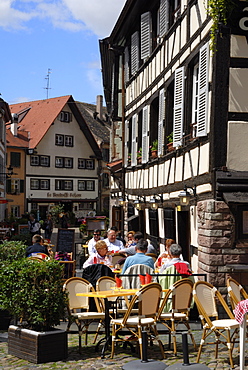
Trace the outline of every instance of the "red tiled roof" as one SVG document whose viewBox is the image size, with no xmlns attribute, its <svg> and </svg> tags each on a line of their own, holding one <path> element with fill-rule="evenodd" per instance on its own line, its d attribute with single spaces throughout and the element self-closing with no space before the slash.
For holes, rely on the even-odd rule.
<svg viewBox="0 0 248 370">
<path fill-rule="evenodd" d="M 21 131 L 21 133 L 18 129 L 18 135 L 15 137 L 12 133 L 10 129 L 10 127 L 8 127 L 6 131 L 6 143 L 7 147 L 14 147 L 23 148 L 27 148 L 29 147 L 29 143 L 28 132 L 24 131 Z"/>
<path fill-rule="evenodd" d="M 27 111 L 27 113 L 19 123 L 18 121 L 18 137 L 20 137 L 20 132 L 23 131 L 29 132 L 29 148 L 35 148 L 41 140 L 48 130 L 65 105 L 68 101 L 70 99 L 71 95 L 64 96 L 48 99 L 16 104 L 10 105 L 11 113 L 15 113 L 19 114 L 23 112 Z M 12 135 L 14 140 L 17 139 Z"/>
</svg>

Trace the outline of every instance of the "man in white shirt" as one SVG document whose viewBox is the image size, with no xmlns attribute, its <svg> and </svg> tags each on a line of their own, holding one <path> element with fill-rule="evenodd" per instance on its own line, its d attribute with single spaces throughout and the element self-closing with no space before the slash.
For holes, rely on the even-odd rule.
<svg viewBox="0 0 248 370">
<path fill-rule="evenodd" d="M 124 248 L 123 243 L 119 240 L 116 239 L 117 234 L 115 230 L 109 229 L 108 231 L 107 238 L 103 240 L 106 242 L 106 243 L 108 247 L 109 252 L 113 252 L 115 253 Z"/>
<path fill-rule="evenodd" d="M 93 232 L 93 238 L 89 240 L 88 245 L 88 252 L 90 256 L 92 253 L 96 253 L 96 249 L 95 247 L 96 243 L 100 240 L 102 240 L 105 238 L 101 237 L 101 231 L 99 229 L 95 229 Z"/>
</svg>

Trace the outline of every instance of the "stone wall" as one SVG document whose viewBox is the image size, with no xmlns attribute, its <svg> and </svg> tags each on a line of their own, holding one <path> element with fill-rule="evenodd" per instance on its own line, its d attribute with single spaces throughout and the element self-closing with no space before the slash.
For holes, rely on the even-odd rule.
<svg viewBox="0 0 248 370">
<path fill-rule="evenodd" d="M 226 203 L 222 201 L 208 200 L 197 203 L 198 227 L 198 273 L 208 273 L 208 282 L 212 284 L 224 293 L 226 285 L 226 279 L 230 276 L 237 280 L 241 285 L 248 286 L 248 262 L 248 245 L 240 244 L 235 246 L 234 242 L 235 238 L 235 221 Z"/>
</svg>

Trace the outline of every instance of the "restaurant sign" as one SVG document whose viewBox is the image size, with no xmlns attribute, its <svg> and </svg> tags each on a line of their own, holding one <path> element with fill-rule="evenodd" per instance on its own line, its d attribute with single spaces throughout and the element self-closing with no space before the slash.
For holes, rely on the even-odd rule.
<svg viewBox="0 0 248 370">
<path fill-rule="evenodd" d="M 72 192 L 54 193 L 48 192 L 47 195 L 48 198 L 81 198 L 81 193 Z"/>
</svg>

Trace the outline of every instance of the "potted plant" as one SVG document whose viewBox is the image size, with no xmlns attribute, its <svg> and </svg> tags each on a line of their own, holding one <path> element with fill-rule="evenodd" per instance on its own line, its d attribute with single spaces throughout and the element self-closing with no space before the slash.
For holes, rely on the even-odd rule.
<svg viewBox="0 0 248 370">
<path fill-rule="evenodd" d="M 173 130 L 167 137 L 167 151 L 169 152 L 174 150 L 175 148 L 173 146 Z"/>
<path fill-rule="evenodd" d="M 157 138 L 156 141 L 155 139 L 152 143 L 151 150 L 151 157 L 153 158 L 157 158 L 158 142 Z"/>
<path fill-rule="evenodd" d="M 8 333 L 8 353 L 31 362 L 38 363 L 59 361 L 65 359 L 68 351 L 67 342 L 67 335 L 66 331 L 54 328 L 65 316 L 67 301 L 67 296 L 63 291 L 62 286 L 63 284 L 62 279 L 63 267 L 56 260 L 38 262 L 25 258 L 12 261 L 2 261 L 0 272 L 0 305 L 20 320 L 18 326 L 10 325 Z"/>
<path fill-rule="evenodd" d="M 142 147 L 140 147 L 137 153 L 137 161 L 139 165 L 142 161 Z"/>
</svg>

